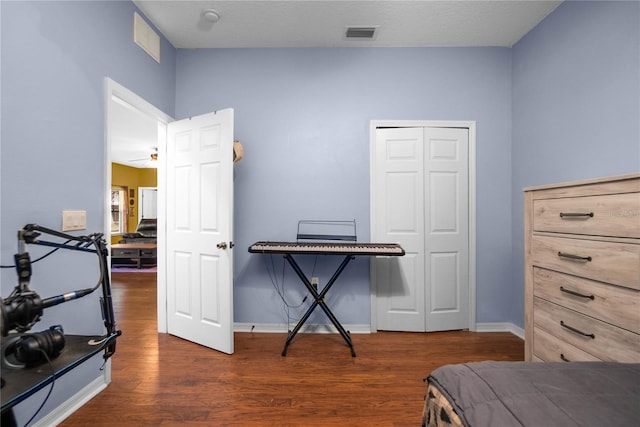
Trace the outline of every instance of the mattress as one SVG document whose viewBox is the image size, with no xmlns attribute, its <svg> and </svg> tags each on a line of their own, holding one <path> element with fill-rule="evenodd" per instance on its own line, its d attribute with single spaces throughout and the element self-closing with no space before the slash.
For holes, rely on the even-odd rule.
<svg viewBox="0 0 640 427">
<path fill-rule="evenodd" d="M 489 361 L 444 366 L 433 371 L 427 379 L 427 393 L 423 414 L 423 426 L 464 426 L 468 427 L 497 426 L 505 427 L 514 426 L 527 427 L 614 426 L 618 427 L 639 425 L 640 415 L 640 364 L 627 364 L 608 362 L 535 363 L 527 362 L 498 362 Z"/>
</svg>

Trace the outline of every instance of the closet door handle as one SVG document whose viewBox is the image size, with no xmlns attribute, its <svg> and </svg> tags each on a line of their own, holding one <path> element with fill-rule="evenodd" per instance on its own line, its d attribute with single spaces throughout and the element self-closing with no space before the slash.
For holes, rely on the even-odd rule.
<svg viewBox="0 0 640 427">
<path fill-rule="evenodd" d="M 592 257 L 590 256 L 581 256 L 573 254 L 565 253 L 559 251 L 558 253 L 558 257 L 574 260 L 579 261 L 588 261 L 588 262 L 592 261 Z"/>
<path fill-rule="evenodd" d="M 595 339 L 595 335 L 594 334 L 590 334 L 583 332 L 578 329 L 573 327 L 566 324 L 561 320 L 560 323 L 561 326 L 575 333 L 583 336 L 588 337 L 592 339 Z"/>
<path fill-rule="evenodd" d="M 560 291 L 568 294 L 583 298 L 594 300 L 595 298 L 594 294 L 588 295 L 584 294 L 568 289 L 567 289 L 562 286 L 560 286 Z"/>
</svg>

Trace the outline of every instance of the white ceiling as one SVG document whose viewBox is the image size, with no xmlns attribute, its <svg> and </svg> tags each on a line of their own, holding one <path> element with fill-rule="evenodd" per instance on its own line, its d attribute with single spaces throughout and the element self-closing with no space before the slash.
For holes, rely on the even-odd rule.
<svg viewBox="0 0 640 427">
<path fill-rule="evenodd" d="M 198 0 L 132 0 L 176 48 L 237 48 L 260 47 L 357 47 L 496 46 L 511 47 L 559 5 L 561 1 L 522 0 L 514 1 L 500 0 L 496 1 L 478 0 L 463 1 L 453 0 L 438 1 L 430 0 L 256 0 Z M 344 31 L 347 26 L 378 26 L 376 40 L 345 40 Z M 201 17 L 202 10 L 213 8 L 220 14 L 220 20 L 213 25 Z"/>
<path fill-rule="evenodd" d="M 399 0 L 226 0 L 132 0 L 176 48 L 321 47 L 411 47 L 496 46 L 511 47 L 559 5 L 562 1 L 540 1 L 536 0 L 500 1 L 473 0 L 469 1 Z M 150 167 L 146 160 L 156 148 L 156 123 L 124 105 L 114 102 L 111 117 L 111 145 L 113 161 L 135 167 Z M 375 40 L 346 40 L 343 35 L 348 26 L 377 26 Z M 213 8 L 220 14 L 220 20 L 214 25 L 201 18 L 202 10 Z"/>
<path fill-rule="evenodd" d="M 140 168 L 154 167 L 150 160 L 151 154 L 156 152 L 157 142 L 157 124 L 156 120 L 148 116 L 116 97 L 112 97 L 109 113 L 109 134 L 111 142 L 111 161 L 129 166 Z"/>
</svg>

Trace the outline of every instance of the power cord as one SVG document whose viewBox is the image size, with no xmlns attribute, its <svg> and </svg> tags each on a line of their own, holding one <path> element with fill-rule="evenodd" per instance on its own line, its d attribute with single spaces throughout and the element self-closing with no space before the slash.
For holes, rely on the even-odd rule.
<svg viewBox="0 0 640 427">
<path fill-rule="evenodd" d="M 34 419 L 37 415 L 42 409 L 49 398 L 51 394 L 55 384 L 55 371 L 52 364 L 50 359 L 46 352 L 42 349 L 38 349 L 43 355 L 47 361 L 50 368 L 52 372 L 51 376 L 52 378 L 51 386 L 46 396 L 43 401 L 39 407 L 29 420 L 25 423 L 24 427 L 27 427 Z"/>
<path fill-rule="evenodd" d="M 55 248 L 42 256 L 36 259 L 31 261 L 32 264 L 37 262 L 49 256 L 59 250 L 61 248 Z M 17 266 L 13 265 L 0 265 L 0 268 L 14 268 Z M 71 242 L 71 240 L 67 240 L 64 244 Z"/>
<path fill-rule="evenodd" d="M 269 276 L 272 285 L 283 302 L 283 310 L 287 319 L 287 330 L 290 330 L 290 326 L 292 322 L 292 317 L 290 313 L 291 309 L 297 309 L 303 306 L 307 300 L 309 295 L 305 295 L 300 304 L 296 305 L 292 305 L 286 300 L 285 281 L 285 263 L 284 258 L 282 262 L 281 281 L 281 285 L 278 284 L 278 276 L 272 253 L 268 257 L 264 257 L 265 267 Z M 271 266 L 268 264 L 270 260 Z"/>
</svg>

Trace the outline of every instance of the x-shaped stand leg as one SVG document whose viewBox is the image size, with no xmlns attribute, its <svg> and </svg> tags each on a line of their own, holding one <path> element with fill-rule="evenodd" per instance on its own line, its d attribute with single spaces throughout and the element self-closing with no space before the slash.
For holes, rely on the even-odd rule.
<svg viewBox="0 0 640 427">
<path fill-rule="evenodd" d="M 352 357 L 356 357 L 349 331 L 346 331 L 324 301 L 325 296 L 347 265 L 354 257 L 351 254 L 346 256 L 329 281 L 319 294 L 289 253 L 283 256 L 289 263 L 295 272 L 312 295 L 314 299 L 314 301 L 292 331 L 289 332 L 284 348 L 282 352 L 282 356 L 286 356 L 287 348 L 295 336 L 317 306 L 320 306 L 349 346 L 350 348 Z"/>
</svg>

